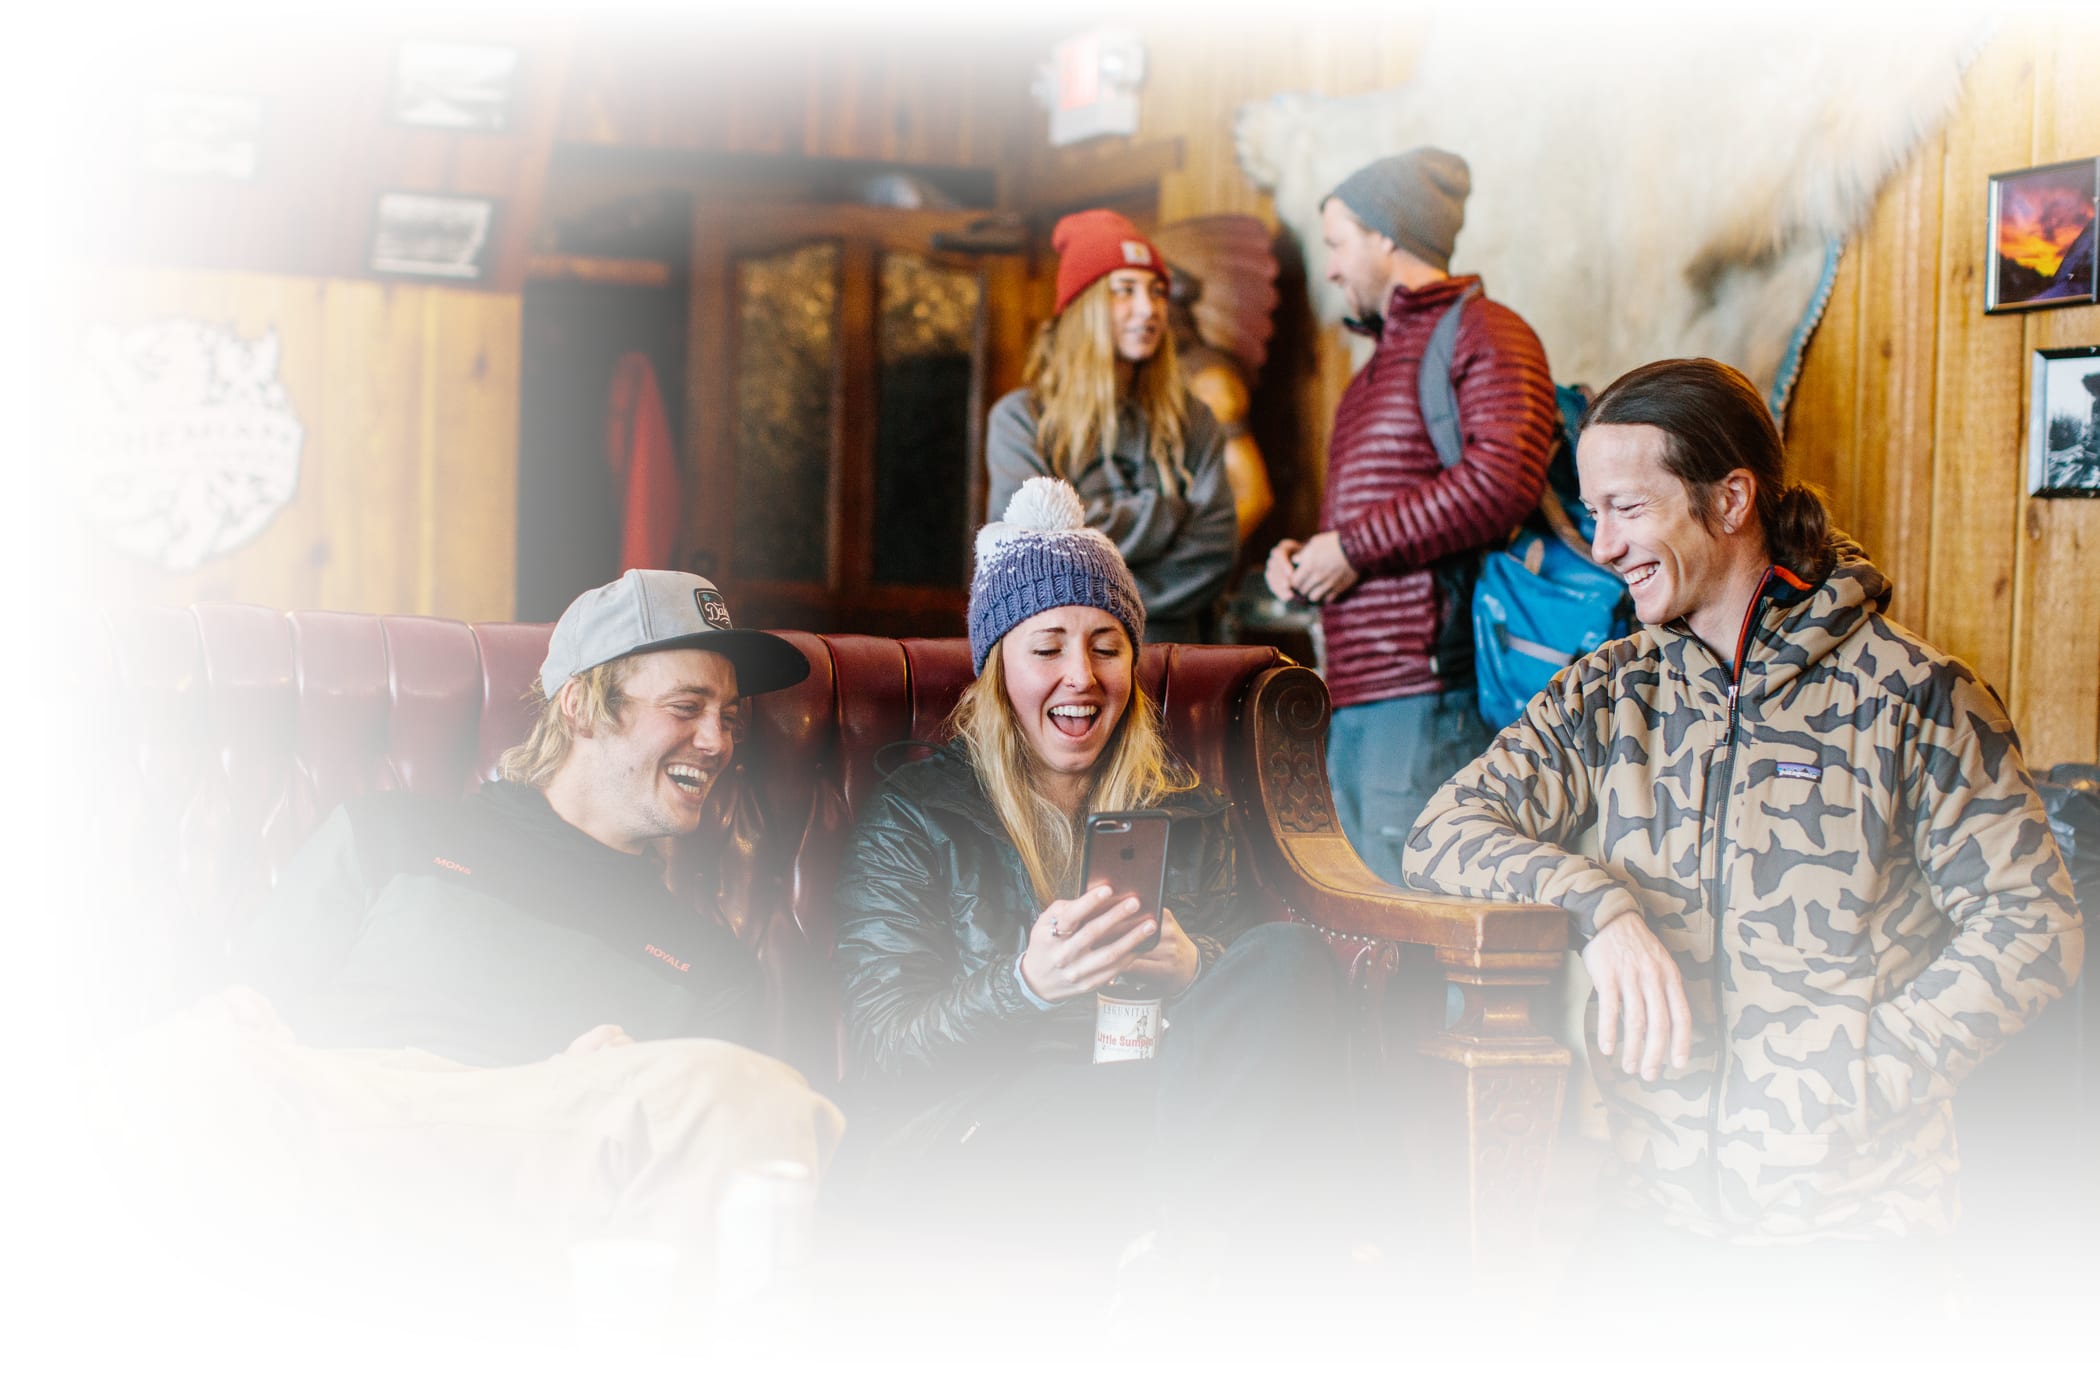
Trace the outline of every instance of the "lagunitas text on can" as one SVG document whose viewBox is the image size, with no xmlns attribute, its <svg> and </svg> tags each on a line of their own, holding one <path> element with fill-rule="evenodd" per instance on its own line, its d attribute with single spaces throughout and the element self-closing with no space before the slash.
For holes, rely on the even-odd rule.
<svg viewBox="0 0 2100 1400">
<path fill-rule="evenodd" d="M 1140 999 L 1115 997 L 1100 992 L 1097 996 L 1097 1015 L 1093 1059 L 1094 1063 L 1149 1059 L 1156 1055 L 1159 1037 L 1163 1027 L 1162 1004 L 1158 998 Z"/>
</svg>

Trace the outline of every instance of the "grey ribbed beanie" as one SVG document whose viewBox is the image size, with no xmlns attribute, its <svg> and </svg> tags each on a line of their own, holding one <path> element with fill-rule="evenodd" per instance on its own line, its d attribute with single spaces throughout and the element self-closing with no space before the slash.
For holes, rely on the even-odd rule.
<svg viewBox="0 0 2100 1400">
<path fill-rule="evenodd" d="M 1434 147 L 1423 146 L 1373 162 L 1348 176 L 1330 192 L 1367 228 L 1388 237 L 1399 247 L 1439 268 L 1448 269 L 1455 239 L 1463 223 L 1464 202 L 1470 191 L 1470 170 L 1464 158 Z"/>
</svg>

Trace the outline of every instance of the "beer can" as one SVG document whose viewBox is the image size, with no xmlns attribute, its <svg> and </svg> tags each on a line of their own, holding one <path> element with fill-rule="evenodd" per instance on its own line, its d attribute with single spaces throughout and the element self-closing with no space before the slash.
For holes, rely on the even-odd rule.
<svg viewBox="0 0 2100 1400">
<path fill-rule="evenodd" d="M 1097 993 L 1097 1014 L 1093 1059 L 1094 1063 L 1150 1059 L 1155 1056 L 1162 1027 L 1161 999 L 1125 999 Z"/>
<path fill-rule="evenodd" d="M 810 1168 L 795 1160 L 771 1160 L 739 1168 L 731 1175 L 716 1213 L 716 1281 L 718 1297 L 731 1300 L 755 1298 L 789 1285 L 809 1262 L 813 1251 L 817 1184 Z"/>
</svg>

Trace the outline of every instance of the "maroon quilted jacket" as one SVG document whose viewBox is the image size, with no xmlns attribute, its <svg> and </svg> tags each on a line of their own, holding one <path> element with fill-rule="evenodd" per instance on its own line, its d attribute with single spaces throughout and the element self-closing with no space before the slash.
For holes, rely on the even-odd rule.
<svg viewBox="0 0 2100 1400">
<path fill-rule="evenodd" d="M 1477 295 L 1463 312 L 1451 369 L 1465 445 L 1460 462 L 1444 471 L 1419 417 L 1417 388 L 1420 359 L 1437 321 L 1453 300 L 1479 281 L 1469 275 L 1393 292 L 1376 349 L 1342 394 L 1332 436 L 1321 530 L 1338 530 L 1342 550 L 1363 579 L 1350 591 L 1323 607 L 1328 683 L 1335 705 L 1357 704 L 1444 689 L 1434 667 L 1435 643 L 1448 606 L 1430 568 L 1445 555 L 1502 543 L 1535 505 L 1542 491 L 1557 419 L 1555 395 L 1543 349 L 1531 328 L 1510 309 Z"/>
</svg>

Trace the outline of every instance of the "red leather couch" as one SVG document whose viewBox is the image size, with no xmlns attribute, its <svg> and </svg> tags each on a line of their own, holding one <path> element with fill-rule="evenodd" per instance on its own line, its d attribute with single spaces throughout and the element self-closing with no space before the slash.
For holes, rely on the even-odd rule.
<svg viewBox="0 0 2100 1400">
<path fill-rule="evenodd" d="M 524 695 L 543 655 L 549 627 L 202 604 L 186 609 L 146 607 L 104 613 L 101 692 L 125 718 L 131 769 L 115 787 L 121 860 L 110 878 L 154 910 L 125 936 L 156 942 L 131 951 L 200 989 L 220 981 L 241 921 L 316 822 L 348 795 L 380 787 L 456 793 L 476 787 L 528 725 Z M 1530 995 L 1558 969 L 1566 932 L 1558 911 L 1405 895 L 1372 877 L 1339 833 L 1324 773 L 1328 697 L 1319 676 L 1265 647 L 1148 646 L 1139 679 L 1161 705 L 1174 748 L 1233 800 L 1250 892 L 1265 912 L 1322 928 L 1349 973 L 1365 1112 L 1390 1116 L 1478 1257 L 1500 1256 L 1527 1235 L 1557 1124 L 1569 1054 L 1531 1023 Z M 855 807 L 878 785 L 877 753 L 899 739 L 933 740 L 970 673 L 966 641 L 785 634 L 811 661 L 811 677 L 794 688 L 756 699 L 734 768 L 717 786 L 708 823 L 682 850 L 676 874 L 697 899 L 714 899 L 769 969 L 773 1049 L 825 1084 L 845 1078 L 831 969 L 833 877 Z"/>
</svg>

